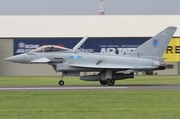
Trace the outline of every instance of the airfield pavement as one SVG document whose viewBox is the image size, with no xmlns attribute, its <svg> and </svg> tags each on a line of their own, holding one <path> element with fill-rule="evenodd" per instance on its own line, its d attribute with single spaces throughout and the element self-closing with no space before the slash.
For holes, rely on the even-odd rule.
<svg viewBox="0 0 180 119">
<path fill-rule="evenodd" d="M 161 85 L 149 84 L 143 85 L 144 84 L 140 85 L 122 85 L 106 86 L 88 86 L 90 85 L 86 86 L 0 86 L 0 91 L 27 91 L 27 90 L 29 91 L 42 90 L 40 91 L 45 90 L 60 90 L 58 91 L 63 90 L 180 90 L 180 86 L 179 84 L 165 85 Z"/>
</svg>

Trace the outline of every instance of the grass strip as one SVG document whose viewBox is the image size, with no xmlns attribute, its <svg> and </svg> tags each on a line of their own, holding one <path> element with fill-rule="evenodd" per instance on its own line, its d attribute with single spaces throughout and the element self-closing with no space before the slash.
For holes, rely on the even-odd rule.
<svg viewBox="0 0 180 119">
<path fill-rule="evenodd" d="M 0 86 L 57 86 L 60 79 L 60 77 L 0 77 Z M 116 81 L 115 85 L 120 85 L 129 84 L 133 85 L 142 84 L 180 84 L 180 76 L 178 75 L 169 75 L 165 76 L 135 76 L 135 78 L 133 79 L 120 80 Z M 82 81 L 78 78 L 80 77 L 64 77 L 65 85 L 99 85 L 101 84 L 97 81 L 90 81 L 92 82 Z"/>
<path fill-rule="evenodd" d="M 85 91 L 81 90 L 82 91 L 24 91 L 16 92 L 18 91 L 8 92 L 0 92 L 0 118 L 5 119 L 120 119 L 118 118 L 127 119 L 168 119 L 170 118 L 175 119 L 179 119 L 180 115 L 180 91 L 119 91 L 121 90 L 114 91 L 106 90 L 102 91 L 102 90 Z"/>
</svg>

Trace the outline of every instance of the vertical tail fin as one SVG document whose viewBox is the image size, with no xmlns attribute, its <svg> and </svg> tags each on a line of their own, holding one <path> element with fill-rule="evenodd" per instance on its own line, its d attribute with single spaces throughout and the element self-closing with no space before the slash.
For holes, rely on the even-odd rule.
<svg viewBox="0 0 180 119">
<path fill-rule="evenodd" d="M 162 57 L 162 56 L 174 34 L 177 28 L 175 27 L 172 26 L 168 27 L 159 33 L 155 36 L 150 39 L 141 45 L 136 49 L 132 52 L 140 53 L 143 53 L 145 57 L 146 56 L 149 56 Z"/>
</svg>

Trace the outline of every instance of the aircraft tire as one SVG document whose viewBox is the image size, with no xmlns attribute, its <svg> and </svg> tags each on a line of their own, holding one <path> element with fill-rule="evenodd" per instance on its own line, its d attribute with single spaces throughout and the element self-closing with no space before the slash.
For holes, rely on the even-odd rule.
<svg viewBox="0 0 180 119">
<path fill-rule="evenodd" d="M 112 86 L 115 84 L 115 80 L 111 78 L 112 79 L 107 79 L 107 85 Z"/>
<path fill-rule="evenodd" d="M 106 85 L 107 84 L 105 80 L 100 80 L 100 84 L 102 85 Z"/>
<path fill-rule="evenodd" d="M 62 80 L 60 80 L 59 83 L 60 86 L 63 86 L 64 85 L 64 81 Z"/>
</svg>

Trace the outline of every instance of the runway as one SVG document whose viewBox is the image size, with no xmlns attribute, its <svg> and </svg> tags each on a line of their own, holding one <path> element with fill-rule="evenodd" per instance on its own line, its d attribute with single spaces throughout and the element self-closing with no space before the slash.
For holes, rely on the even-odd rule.
<svg viewBox="0 0 180 119">
<path fill-rule="evenodd" d="M 43 91 L 48 90 L 60 90 L 58 91 L 67 90 L 180 90 L 180 85 L 117 85 L 113 86 L 16 86 L 18 87 L 12 86 L 6 86 L 0 87 L 0 91 L 33 91 L 42 90 L 40 91 L 45 90 Z"/>
</svg>

